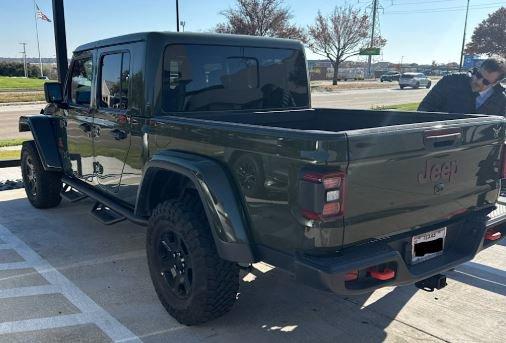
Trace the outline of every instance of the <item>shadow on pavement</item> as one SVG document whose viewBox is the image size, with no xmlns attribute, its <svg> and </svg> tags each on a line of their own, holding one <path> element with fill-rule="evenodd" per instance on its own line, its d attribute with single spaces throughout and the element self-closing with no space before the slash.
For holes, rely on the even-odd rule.
<svg viewBox="0 0 506 343">
<path fill-rule="evenodd" d="M 421 339 L 438 340 L 431 333 L 396 319 L 409 301 L 420 291 L 413 286 L 390 288 L 362 296 L 344 297 L 310 288 L 296 282 L 292 275 L 276 269 L 253 269 L 250 274 L 243 273 L 237 303 L 230 313 L 205 325 L 197 327 L 185 327 L 180 325 L 166 313 L 157 299 L 150 282 L 144 254 L 144 229 L 125 223 L 109 226 L 100 225 L 87 214 L 93 202 L 85 200 L 77 204 L 63 203 L 57 208 L 43 211 L 33 209 L 25 198 L 0 201 L 0 222 L 63 273 L 109 312 L 141 337 L 146 342 L 187 342 L 206 340 L 221 342 L 253 342 L 258 343 L 267 341 L 284 342 L 381 342 L 388 338 L 396 340 L 406 336 L 413 340 Z M 506 295 L 504 272 L 490 267 L 472 263 L 460 267 L 455 271 L 447 274 L 451 279 L 501 295 Z M 430 318 L 431 313 L 423 313 L 424 317 Z"/>
<path fill-rule="evenodd" d="M 411 298 L 418 290 L 414 287 L 396 287 L 389 293 L 377 299 L 372 299 L 371 294 L 355 297 L 344 297 L 310 288 L 295 282 L 293 276 L 282 271 L 274 269 L 264 273 L 254 269 L 241 284 L 238 303 L 229 315 L 205 325 L 211 327 L 232 327 L 244 333 L 245 341 L 252 341 L 247 337 L 257 337 L 259 341 L 316 342 L 377 342 L 384 341 L 387 336 L 385 329 L 391 325 L 397 315 Z"/>
</svg>

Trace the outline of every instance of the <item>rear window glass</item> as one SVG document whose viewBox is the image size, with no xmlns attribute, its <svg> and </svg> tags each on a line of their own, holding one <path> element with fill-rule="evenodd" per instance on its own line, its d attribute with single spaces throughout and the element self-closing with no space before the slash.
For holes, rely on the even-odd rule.
<svg viewBox="0 0 506 343">
<path fill-rule="evenodd" d="M 414 77 L 414 75 L 410 74 L 404 74 L 403 73 L 402 78 L 410 79 Z"/>
<path fill-rule="evenodd" d="M 306 68 L 304 56 L 301 51 L 289 49 L 280 49 L 200 45 L 170 45 L 166 48 L 164 58 L 162 108 L 167 112 L 215 111 L 222 110 L 266 109 L 278 109 L 308 106 L 309 101 Z"/>
</svg>

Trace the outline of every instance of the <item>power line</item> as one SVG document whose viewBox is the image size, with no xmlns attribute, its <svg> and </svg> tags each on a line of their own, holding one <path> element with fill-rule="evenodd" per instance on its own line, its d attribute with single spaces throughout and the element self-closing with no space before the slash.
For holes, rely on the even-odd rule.
<svg viewBox="0 0 506 343">
<path fill-rule="evenodd" d="M 389 7 L 395 6 L 414 5 L 421 5 L 433 3 L 444 3 L 449 2 L 462 1 L 460 0 L 429 0 L 431 1 L 426 1 L 420 2 L 422 1 L 414 2 L 408 2 L 394 3 L 394 1 L 393 0 L 391 4 Z"/>
<path fill-rule="evenodd" d="M 453 7 L 447 7 L 428 9 L 410 10 L 394 11 L 390 11 L 383 14 L 406 14 L 429 13 L 437 13 L 446 12 L 465 11 L 468 6 L 457 6 Z M 484 9 L 497 8 L 497 5 L 501 5 L 505 2 L 501 2 L 499 3 L 492 3 L 481 5 L 470 5 L 469 8 L 472 9 Z"/>
</svg>

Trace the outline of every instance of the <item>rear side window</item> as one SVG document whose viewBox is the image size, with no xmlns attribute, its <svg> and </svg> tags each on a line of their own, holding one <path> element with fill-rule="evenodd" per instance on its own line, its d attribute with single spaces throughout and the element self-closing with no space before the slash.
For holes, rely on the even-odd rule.
<svg viewBox="0 0 506 343">
<path fill-rule="evenodd" d="M 274 49 L 264 48 L 199 45 L 170 45 L 166 48 L 164 57 L 162 106 L 165 112 L 183 112 L 229 110 L 258 109 L 278 109 L 308 106 L 309 100 L 305 61 L 304 57 L 301 51 L 290 49 Z"/>
<path fill-rule="evenodd" d="M 100 87 L 99 108 L 124 109 L 128 108 L 128 88 L 130 64 L 130 54 L 125 52 L 123 53 L 116 53 L 103 56 L 101 62 L 100 79 L 99 83 Z"/>
<path fill-rule="evenodd" d="M 91 98 L 91 89 L 93 69 L 92 61 L 91 57 L 87 57 L 89 58 L 84 58 L 75 60 L 72 66 L 71 77 L 70 98 L 69 100 L 70 104 L 76 105 L 89 106 Z"/>
</svg>

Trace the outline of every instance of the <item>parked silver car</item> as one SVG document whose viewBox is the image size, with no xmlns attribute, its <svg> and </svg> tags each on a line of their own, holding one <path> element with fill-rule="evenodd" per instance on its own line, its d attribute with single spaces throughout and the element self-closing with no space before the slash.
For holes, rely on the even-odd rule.
<svg viewBox="0 0 506 343">
<path fill-rule="evenodd" d="M 409 73 L 404 73 L 400 76 L 399 81 L 399 85 L 402 90 L 405 87 L 409 87 L 416 88 L 423 87 L 430 88 L 431 86 L 431 81 L 427 76 L 422 73 L 421 73 L 407 72 Z"/>
</svg>

